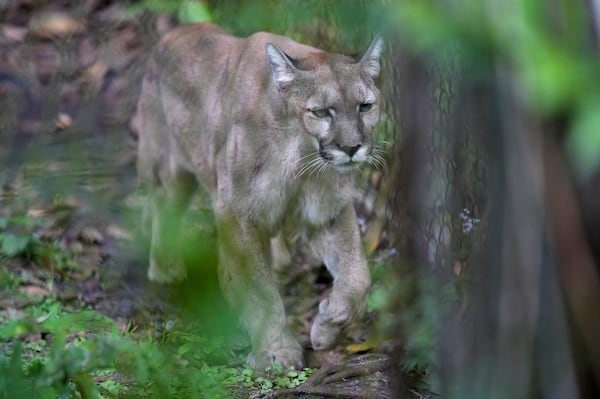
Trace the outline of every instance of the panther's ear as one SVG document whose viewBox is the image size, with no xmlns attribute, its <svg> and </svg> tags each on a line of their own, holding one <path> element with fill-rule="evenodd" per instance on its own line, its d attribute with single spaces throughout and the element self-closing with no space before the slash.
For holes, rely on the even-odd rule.
<svg viewBox="0 0 600 399">
<path fill-rule="evenodd" d="M 380 60 L 381 54 L 383 50 L 383 40 L 381 35 L 377 35 L 373 40 L 364 54 L 361 59 L 360 62 L 366 72 L 374 79 L 379 75 L 380 69 Z"/>
<path fill-rule="evenodd" d="M 273 80 L 277 88 L 282 91 L 285 91 L 291 82 L 296 78 L 297 68 L 294 66 L 289 58 L 282 50 L 272 43 L 267 43 L 266 48 L 266 52 L 272 71 Z"/>
</svg>

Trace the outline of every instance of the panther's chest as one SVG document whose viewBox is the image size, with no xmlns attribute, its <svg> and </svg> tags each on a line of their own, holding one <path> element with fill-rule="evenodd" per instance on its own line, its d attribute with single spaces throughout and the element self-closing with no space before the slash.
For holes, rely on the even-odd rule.
<svg viewBox="0 0 600 399">
<path fill-rule="evenodd" d="M 259 173 L 254 174 L 248 187 L 251 192 L 247 195 L 245 200 L 247 207 L 255 217 L 254 221 L 272 232 L 276 232 L 282 229 L 303 230 L 307 225 L 317 227 L 328 223 L 339 214 L 341 210 L 356 198 L 357 191 L 353 175 L 348 173 L 340 173 L 331 168 L 320 173 L 306 176 L 299 176 L 303 166 L 294 161 L 301 156 L 296 149 L 301 147 L 300 143 L 292 143 L 295 145 L 275 152 Z"/>
<path fill-rule="evenodd" d="M 332 176 L 325 176 L 319 179 L 305 181 L 290 198 L 286 212 L 283 216 L 283 223 L 288 226 L 290 222 L 296 224 L 300 230 L 308 226 L 317 227 L 325 225 L 329 223 L 339 215 L 343 208 L 352 203 L 358 191 L 355 186 L 353 180 L 347 176 L 332 173 Z"/>
<path fill-rule="evenodd" d="M 334 192 L 329 191 L 320 187 L 316 187 L 309 190 L 304 190 L 298 194 L 296 203 L 290 204 L 292 209 L 291 213 L 296 215 L 300 222 L 304 224 L 315 225 L 321 225 L 328 222 L 339 213 L 341 209 L 342 199 Z"/>
</svg>

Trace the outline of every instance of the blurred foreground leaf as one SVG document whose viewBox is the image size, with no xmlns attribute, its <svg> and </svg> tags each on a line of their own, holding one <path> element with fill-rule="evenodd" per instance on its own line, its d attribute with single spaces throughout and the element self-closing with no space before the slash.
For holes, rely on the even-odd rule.
<svg viewBox="0 0 600 399">
<path fill-rule="evenodd" d="M 24 252 L 28 245 L 29 245 L 30 239 L 27 235 L 16 235 L 8 233 L 1 236 L 0 240 L 2 244 L 1 248 L 1 252 L 10 257 L 14 257 Z"/>
<path fill-rule="evenodd" d="M 188 0 L 182 2 L 179 8 L 178 13 L 178 18 L 181 23 L 196 23 L 200 22 L 211 21 L 212 19 L 211 15 L 207 7 L 203 2 L 199 1 Z"/>
</svg>

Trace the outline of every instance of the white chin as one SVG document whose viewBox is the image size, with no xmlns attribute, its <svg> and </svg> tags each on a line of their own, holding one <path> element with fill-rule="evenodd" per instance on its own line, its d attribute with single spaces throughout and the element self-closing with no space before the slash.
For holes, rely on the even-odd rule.
<svg viewBox="0 0 600 399">
<path fill-rule="evenodd" d="M 340 172 L 346 173 L 351 172 L 357 170 L 359 164 L 354 162 L 352 163 L 348 163 L 336 165 L 333 165 L 336 170 Z"/>
</svg>

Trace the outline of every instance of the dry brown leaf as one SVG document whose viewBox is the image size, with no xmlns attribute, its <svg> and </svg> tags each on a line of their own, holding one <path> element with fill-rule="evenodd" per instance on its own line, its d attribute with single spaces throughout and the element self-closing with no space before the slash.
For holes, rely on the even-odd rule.
<svg viewBox="0 0 600 399">
<path fill-rule="evenodd" d="M 30 296 L 50 297 L 52 294 L 49 290 L 43 287 L 34 285 L 30 285 L 26 286 L 22 286 L 17 289 L 20 293 Z"/>
<path fill-rule="evenodd" d="M 47 212 L 47 209 L 43 208 L 32 208 L 28 210 L 27 215 L 31 217 L 40 217 L 44 216 Z"/>
<path fill-rule="evenodd" d="M 56 125 L 57 129 L 62 130 L 69 128 L 72 124 L 73 120 L 71 116 L 65 113 L 59 113 L 56 120 Z"/>
<path fill-rule="evenodd" d="M 133 238 L 132 234 L 128 231 L 114 224 L 110 224 L 106 229 L 106 234 L 111 237 L 118 240 L 122 240 L 131 241 Z"/>
<path fill-rule="evenodd" d="M 100 61 L 96 61 L 88 67 L 83 70 L 83 75 L 84 82 L 88 89 L 90 93 L 95 93 L 99 91 L 104 81 L 104 77 L 106 74 L 109 68 L 107 64 Z"/>
<path fill-rule="evenodd" d="M 100 231 L 93 227 L 88 226 L 82 229 L 79 234 L 79 238 L 84 242 L 94 244 L 102 244 L 104 241 L 104 237 Z"/>
<path fill-rule="evenodd" d="M 49 38 L 61 36 L 73 35 L 81 33 L 85 30 L 85 26 L 66 13 L 54 11 L 44 11 L 32 17 L 29 23 L 29 27 L 31 34 L 45 38 Z"/>
</svg>

